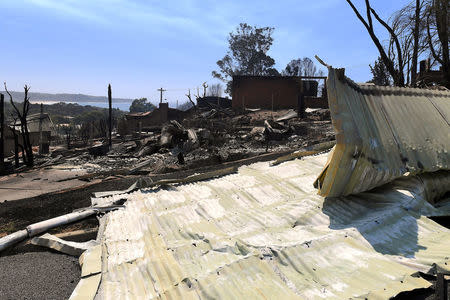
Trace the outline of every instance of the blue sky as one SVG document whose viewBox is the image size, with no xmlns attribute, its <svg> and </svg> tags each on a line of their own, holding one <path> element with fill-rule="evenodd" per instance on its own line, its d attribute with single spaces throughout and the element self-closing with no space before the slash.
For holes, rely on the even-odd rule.
<svg viewBox="0 0 450 300">
<path fill-rule="evenodd" d="M 155 90 L 161 86 L 168 90 L 164 97 L 173 104 L 186 101 L 185 94 L 188 88 L 194 89 L 204 82 L 215 83 L 210 72 L 216 69 L 216 61 L 224 56 L 227 50 L 227 36 L 241 21 L 251 25 L 275 27 L 273 45 L 269 53 L 275 60 L 277 69 L 282 70 L 291 59 L 307 56 L 312 58 L 316 54 L 329 64 L 338 67 L 345 67 L 347 75 L 356 81 L 368 81 L 371 77 L 368 65 L 377 58 L 378 53 L 363 26 L 356 17 L 345 0 L 285 1 L 262 0 L 258 1 L 199 1 L 195 0 L 167 1 L 120 0 L 1 0 L 0 5 L 3 46 L 0 50 L 0 80 L 7 81 L 10 90 L 20 90 L 25 82 L 32 86 L 32 91 L 55 93 L 61 92 L 106 95 L 106 85 L 112 83 L 113 97 L 137 98 L 146 97 L 157 103 L 160 94 Z M 372 5 L 385 19 L 408 1 L 372 0 Z M 354 0 L 355 5 L 363 10 L 364 0 Z M 387 37 L 382 29 L 378 28 L 382 40 Z"/>
</svg>

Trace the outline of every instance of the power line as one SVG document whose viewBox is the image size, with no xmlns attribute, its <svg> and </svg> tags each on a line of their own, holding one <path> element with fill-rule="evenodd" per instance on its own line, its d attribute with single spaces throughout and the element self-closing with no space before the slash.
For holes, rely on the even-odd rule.
<svg viewBox="0 0 450 300">
<path fill-rule="evenodd" d="M 161 87 L 160 89 L 157 89 L 157 91 L 160 91 L 160 103 L 162 103 L 163 97 L 163 92 L 167 91 Z"/>
</svg>

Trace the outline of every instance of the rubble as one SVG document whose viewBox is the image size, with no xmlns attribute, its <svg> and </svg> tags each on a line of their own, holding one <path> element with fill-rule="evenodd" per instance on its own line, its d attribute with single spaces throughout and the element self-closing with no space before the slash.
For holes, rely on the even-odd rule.
<svg viewBox="0 0 450 300">
<path fill-rule="evenodd" d="M 73 141 L 71 150 L 61 146 L 52 146 L 50 154 L 36 156 L 35 167 L 31 169 L 23 166 L 16 170 L 19 174 L 4 178 L 1 194 L 6 196 L 11 190 L 24 187 L 20 194 L 24 197 L 34 197 L 47 193 L 80 188 L 85 188 L 91 184 L 96 184 L 116 178 L 145 175 L 150 176 L 175 173 L 202 168 L 203 173 L 213 169 L 217 166 L 227 167 L 229 163 L 248 159 L 262 157 L 268 154 L 285 155 L 298 149 L 333 140 L 334 136 L 330 120 L 317 120 L 317 111 L 306 113 L 306 118 L 300 119 L 296 116 L 295 111 L 287 110 L 274 111 L 258 109 L 241 113 L 228 108 L 216 107 L 212 109 L 198 109 L 181 122 L 171 120 L 150 132 L 141 134 L 137 137 L 130 136 L 113 139 L 113 144 L 110 149 L 105 140 L 97 139 L 86 145 Z M 20 240 L 28 237 L 30 233 L 26 230 L 13 240 Z M 28 187 L 36 186 L 36 182 L 41 183 L 42 189 L 27 191 Z M 13 200 L 21 199 L 14 197 L 4 199 Z M 7 219 L 1 222 L 9 223 Z M 319 115 L 326 115 L 320 111 Z M 273 159 L 278 156 L 269 156 Z"/>
<path fill-rule="evenodd" d="M 293 230 L 301 230 L 313 236 L 332 236 L 344 250 L 353 249 L 363 236 L 374 246 L 363 249 L 366 257 L 387 264 L 397 263 L 380 256 L 376 247 L 380 241 L 370 241 L 385 231 L 372 223 L 381 233 L 359 228 L 360 238 L 352 228 L 369 221 L 349 223 L 352 229 L 330 227 L 327 217 L 339 222 L 343 208 L 342 203 L 353 201 L 360 207 L 363 202 L 371 212 L 371 203 L 378 201 L 384 205 L 390 201 L 400 208 L 395 210 L 401 217 L 410 213 L 390 194 L 404 198 L 394 189 L 385 193 L 365 195 L 363 201 L 356 196 L 339 202 L 316 196 L 311 183 L 315 171 L 327 160 L 323 153 L 336 145 L 328 109 L 307 109 L 301 119 L 295 110 L 274 111 L 257 109 L 241 112 L 215 107 L 211 109 L 198 109 L 182 122 L 170 120 L 154 131 L 115 140 L 111 148 L 99 139 L 90 145 L 65 151 L 61 150 L 36 158 L 37 171 L 54 169 L 76 171 L 82 170 L 81 174 L 56 180 L 62 182 L 73 180 L 100 181 L 122 176 L 127 179 L 138 178 L 128 189 L 96 192 L 89 208 L 27 226 L 22 230 L 0 239 L 0 251 L 20 241 L 33 237 L 32 244 L 48 247 L 67 254 L 77 256 L 84 252 L 80 259 L 82 270 L 81 280 L 70 299 L 94 298 L 98 287 L 103 295 L 108 295 L 109 281 L 114 283 L 120 270 L 111 268 L 105 273 L 101 266 L 106 263 L 114 266 L 116 258 L 127 252 L 130 270 L 136 267 L 135 250 L 108 248 L 108 257 L 103 257 L 101 247 L 115 244 L 117 234 L 124 234 L 120 245 L 135 249 L 148 242 L 130 237 L 132 233 L 114 232 L 114 239 L 108 240 L 113 229 L 123 227 L 122 222 L 136 222 L 136 232 L 141 230 L 141 224 L 151 224 L 145 218 L 161 209 L 165 225 L 172 214 L 178 222 L 181 218 L 177 211 L 185 206 L 186 224 L 173 232 L 180 232 L 190 226 L 189 212 L 192 201 L 178 201 L 176 196 L 184 191 L 186 195 L 179 198 L 188 199 L 194 190 L 187 190 L 193 187 L 211 190 L 223 196 L 218 202 L 211 201 L 204 202 L 200 199 L 196 205 L 207 212 L 203 221 L 208 238 L 199 238 L 206 243 L 215 242 L 222 243 L 222 236 L 213 241 L 216 229 L 208 231 L 209 221 L 221 222 L 221 212 L 228 210 L 228 216 L 239 215 L 242 222 L 231 222 L 226 232 L 241 232 L 248 228 L 260 228 L 251 241 L 235 251 L 233 247 L 242 241 L 241 237 L 230 236 L 230 247 L 218 245 L 220 252 L 231 255 L 251 249 L 256 262 L 247 261 L 248 267 L 265 263 L 271 253 L 256 243 L 261 239 L 274 250 L 286 236 L 285 244 L 291 246 Z M 78 243 L 61 239 L 49 234 L 36 236 L 56 226 L 95 216 L 101 221 L 97 241 Z M 322 257 L 313 253 L 333 243 L 321 238 L 316 239 L 316 245 L 302 238 L 296 244 L 298 253 L 291 257 L 303 257 L 303 253 L 311 253 L 311 257 Z M 413 280 L 412 287 L 429 287 L 429 282 L 411 275 L 410 269 L 400 269 L 400 264 L 389 270 L 390 275 Z M 247 216 L 257 211 L 262 215 L 272 211 L 271 222 L 265 223 Z M 173 250 L 151 239 L 148 249 L 158 249 L 158 253 Z M 196 257 L 200 241 L 192 243 L 187 233 L 187 249 Z M 241 207 L 233 207 L 237 198 L 256 205 L 246 211 Z M 304 218 L 292 218 L 292 207 L 303 206 Z M 160 205 L 151 208 L 141 200 L 148 199 L 155 203 L 154 195 L 161 197 Z M 275 240 L 265 235 L 268 230 L 277 233 L 282 227 L 286 231 Z M 315 284 L 305 285 L 300 282 L 304 295 L 316 290 Z M 419 258 L 407 262 L 412 265 L 428 263 L 432 260 Z M 343 281 L 352 284 L 351 271 L 341 274 Z M 317 262 L 302 266 L 310 274 L 310 269 L 316 272 Z M 330 263 L 349 265 L 338 257 L 330 259 Z M 434 244 L 421 235 L 420 240 L 430 248 Z M 132 282 L 139 269 L 124 276 Z M 442 211 L 430 206 L 429 210 L 436 216 Z M 333 281 L 321 276 L 321 286 Z M 431 200 L 418 198 L 422 207 Z M 386 205 L 384 209 L 389 217 L 393 210 Z M 165 198 L 168 194 L 177 202 L 170 203 Z M 167 255 L 160 259 L 152 260 L 165 264 Z M 286 182 L 297 188 L 284 189 Z M 402 280 L 396 289 L 400 291 L 404 289 Z M 272 274 L 271 267 L 264 273 L 266 277 Z M 437 257 L 430 249 L 426 255 Z M 248 186 L 238 184 L 244 180 L 248 181 Z M 339 287 L 333 292 L 345 294 Z M 285 263 L 280 263 L 276 268 L 285 268 Z M 122 218 L 124 213 L 128 213 L 133 217 Z M 301 165 L 292 160 L 302 158 Z M 312 216 L 321 218 L 311 223 Z M 425 183 L 425 174 L 418 181 Z M 103 216 L 106 211 L 119 210 Z M 298 189 L 306 200 L 299 198 Z M 216 272 L 224 276 L 221 267 Z M 389 295 L 396 295 L 397 291 L 389 291 Z M 279 196 L 278 189 L 283 189 L 283 195 Z M 273 199 L 280 202 L 273 206 Z M 168 177 L 156 177 L 166 173 Z M 419 223 L 418 229 L 426 228 Z M 271 163 L 260 163 L 271 159 Z M 40 176 L 30 180 L 41 180 Z M 367 295 L 363 289 L 359 294 Z M 345 269 L 338 265 L 337 270 Z M 380 282 L 386 284 L 384 277 Z M 279 218 L 279 224 L 273 223 Z M 128 287 L 123 293 L 129 293 Z M 365 201 L 368 196 L 372 201 Z M 113 221 L 110 216 L 117 216 Z"/>
<path fill-rule="evenodd" d="M 267 140 L 275 140 L 279 141 L 284 139 L 291 135 L 292 131 L 290 127 L 289 126 L 285 126 L 281 123 L 270 120 L 265 120 L 264 123 L 265 127 L 264 134 L 265 135 Z"/>
<path fill-rule="evenodd" d="M 89 249 L 98 244 L 96 241 L 92 240 L 82 243 L 67 241 L 50 234 L 46 233 L 46 234 L 39 236 L 34 237 L 31 241 L 32 244 L 53 249 L 62 253 L 74 256 L 79 256 L 85 251 Z"/>
<path fill-rule="evenodd" d="M 85 170 L 88 175 L 84 180 L 93 180 L 97 176 L 108 176 L 113 174 L 159 174 L 221 163 L 258 155 L 269 152 L 294 151 L 301 147 L 305 147 L 334 139 L 329 113 L 327 109 L 307 111 L 305 119 L 299 119 L 294 110 L 271 111 L 262 109 L 247 111 L 241 114 L 229 108 L 222 109 L 217 107 L 212 109 L 200 109 L 182 122 L 172 120 L 163 125 L 160 132 L 156 131 L 120 141 L 115 141 L 111 149 L 103 141 L 98 141 L 92 146 L 69 149 L 54 149 L 51 154 L 36 158 L 37 167 L 55 168 L 70 170 Z"/>
</svg>

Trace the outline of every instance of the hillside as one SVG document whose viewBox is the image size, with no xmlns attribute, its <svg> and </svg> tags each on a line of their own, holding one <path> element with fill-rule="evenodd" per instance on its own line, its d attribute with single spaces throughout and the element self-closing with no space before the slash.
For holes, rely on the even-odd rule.
<svg viewBox="0 0 450 300">
<path fill-rule="evenodd" d="M 77 103 L 90 102 L 107 102 L 108 100 L 106 96 L 94 96 L 82 94 L 72 94 L 66 93 L 54 94 L 48 93 L 30 92 L 29 97 L 31 102 L 41 101 L 64 102 L 73 102 Z M 14 101 L 18 102 L 22 102 L 24 97 L 24 92 L 11 91 L 10 92 L 13 97 Z M 133 99 L 119 98 L 113 98 L 113 102 L 129 102 Z M 9 97 L 5 91 L 0 91 L 1 94 L 2 92 L 5 96 L 5 100 L 9 101 Z"/>
<path fill-rule="evenodd" d="M 106 119 L 108 115 L 108 109 L 87 105 L 80 105 L 76 103 L 66 103 L 60 102 L 49 105 L 44 103 L 43 108 L 44 112 L 49 114 L 53 122 L 56 124 L 68 123 L 81 124 L 87 121 L 92 121 L 100 119 Z M 5 101 L 5 116 L 8 122 L 11 122 L 11 113 L 14 111 L 9 101 Z M 40 104 L 31 104 L 29 114 L 36 114 L 40 112 Z M 118 118 L 124 115 L 125 112 L 118 109 L 113 108 L 113 114 L 114 118 Z M 18 103 L 19 109 L 22 109 L 22 103 Z"/>
</svg>

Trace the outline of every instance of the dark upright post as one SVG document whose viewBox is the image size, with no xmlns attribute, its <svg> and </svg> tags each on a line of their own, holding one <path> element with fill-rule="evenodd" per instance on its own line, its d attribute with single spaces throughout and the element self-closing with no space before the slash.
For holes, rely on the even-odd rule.
<svg viewBox="0 0 450 300">
<path fill-rule="evenodd" d="M 112 145 L 112 97 L 111 90 L 111 86 L 109 83 L 108 88 L 108 92 L 109 110 L 109 144 L 110 149 Z"/>
<path fill-rule="evenodd" d="M 39 126 L 38 128 L 39 130 L 39 154 L 43 154 L 44 153 L 43 148 L 43 134 L 42 130 L 43 114 L 43 103 L 41 103 L 40 108 Z"/>
<path fill-rule="evenodd" d="M 304 118 L 305 114 L 305 105 L 304 96 L 305 95 L 301 94 L 299 95 L 298 96 L 298 117 L 300 118 Z"/>
<path fill-rule="evenodd" d="M 304 118 L 305 111 L 304 92 L 305 88 L 304 86 L 304 82 L 302 81 L 302 77 L 299 77 L 299 86 L 300 84 L 299 90 L 299 94 L 297 95 L 297 99 L 298 103 L 297 112 L 298 118 Z"/>
</svg>

